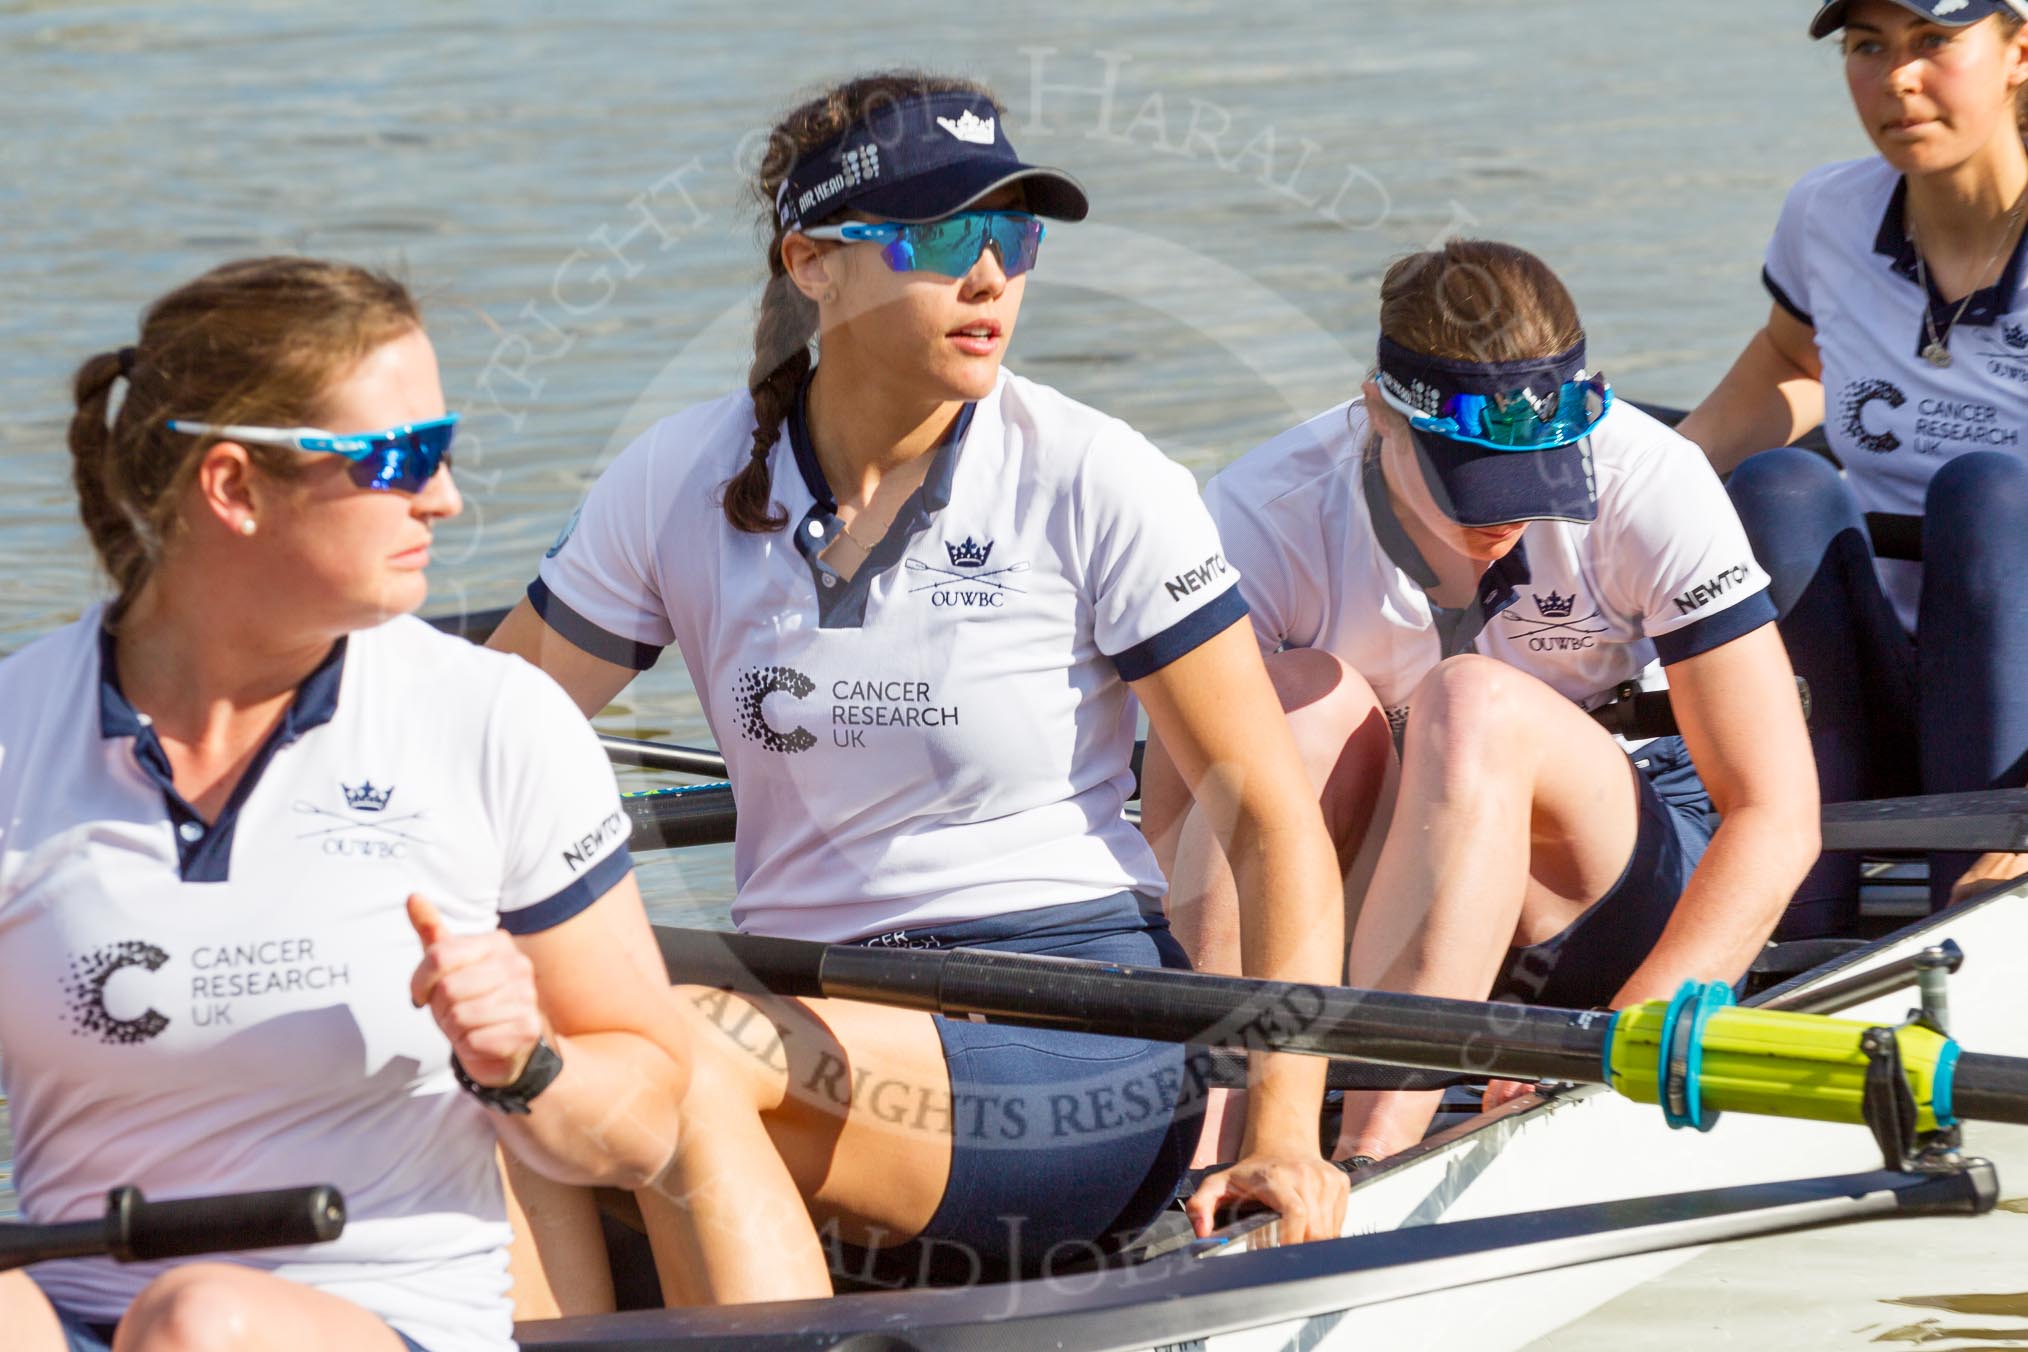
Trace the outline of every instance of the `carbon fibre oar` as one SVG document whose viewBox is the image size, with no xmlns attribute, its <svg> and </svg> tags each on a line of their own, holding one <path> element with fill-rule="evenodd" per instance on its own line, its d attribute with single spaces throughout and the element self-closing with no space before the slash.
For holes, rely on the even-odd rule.
<svg viewBox="0 0 2028 1352">
<path fill-rule="evenodd" d="M 290 1189 L 149 1202 L 136 1187 L 115 1188 L 109 1195 L 106 1214 L 99 1220 L 46 1224 L 0 1223 L 0 1271 L 62 1258 L 108 1256 L 125 1263 L 224 1252 L 314 1244 L 338 1238 L 347 1223 L 343 1198 L 334 1186 L 317 1185 Z"/>
<path fill-rule="evenodd" d="M 1823 850 L 1861 852 L 1896 850 L 2028 851 L 2028 789 L 2004 789 L 1825 805 L 1822 811 Z M 731 842 L 737 818 L 729 783 L 686 786 L 627 795 L 623 803 L 633 825 L 632 848 L 642 850 Z M 671 747 L 666 750 L 703 757 L 716 754 L 696 749 Z M 702 759 L 690 773 L 710 773 Z"/>
<path fill-rule="evenodd" d="M 723 780 L 728 773 L 723 755 L 715 750 L 634 739 L 602 733 L 599 739 L 612 764 L 637 767 Z"/>
<path fill-rule="evenodd" d="M 859 999 L 959 1017 L 1205 1046 L 1296 1052 L 1518 1080 L 1605 1083 L 1637 1101 L 1660 1103 L 1672 1125 L 1706 1129 L 1723 1109 L 1877 1125 L 1882 1095 L 1907 1100 L 1905 1137 L 1936 1132 L 1967 1118 L 2028 1124 L 2028 1060 L 1964 1052 L 1938 1031 L 1917 1022 L 1890 1029 L 1796 1011 L 1730 1007 L 1730 988 L 1689 982 L 1673 1001 L 1652 1001 L 1617 1012 L 1562 1010 L 1136 967 L 975 949 L 921 950 L 819 944 L 779 938 L 661 929 L 657 937 L 673 979 L 788 995 Z"/>
</svg>

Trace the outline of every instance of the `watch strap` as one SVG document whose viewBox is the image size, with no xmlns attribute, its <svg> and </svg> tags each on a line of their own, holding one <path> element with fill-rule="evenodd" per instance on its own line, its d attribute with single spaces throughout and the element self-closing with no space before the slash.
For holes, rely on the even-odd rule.
<svg viewBox="0 0 2028 1352">
<path fill-rule="evenodd" d="M 538 1041 L 520 1075 L 510 1084 L 502 1086 L 486 1086 L 474 1081 L 453 1052 L 449 1060 L 454 1076 L 463 1089 L 491 1109 L 511 1115 L 528 1115 L 532 1101 L 556 1079 L 563 1067 L 563 1059 L 545 1038 Z"/>
</svg>

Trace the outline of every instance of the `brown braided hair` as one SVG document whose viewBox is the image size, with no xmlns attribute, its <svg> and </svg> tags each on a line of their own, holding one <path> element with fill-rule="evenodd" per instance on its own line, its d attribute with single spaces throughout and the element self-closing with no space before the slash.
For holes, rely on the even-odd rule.
<svg viewBox="0 0 2028 1352">
<path fill-rule="evenodd" d="M 811 345 L 818 335 L 818 307 L 796 287 L 783 265 L 782 244 L 788 232 L 776 215 L 776 191 L 800 160 L 888 104 L 928 94 L 965 92 L 1004 110 L 988 89 L 971 81 L 899 69 L 862 76 L 836 86 L 790 110 L 771 131 L 763 160 L 750 185 L 770 234 L 766 255 L 769 274 L 759 309 L 748 386 L 755 408 L 755 427 L 745 463 L 724 486 L 722 505 L 729 522 L 736 530 L 758 534 L 779 530 L 787 524 L 787 514 L 773 502 L 769 457 L 800 388 L 812 369 Z"/>
<path fill-rule="evenodd" d="M 205 450 L 218 439 L 170 432 L 167 420 L 287 426 L 314 423 L 319 401 L 332 384 L 374 349 L 421 326 L 420 313 L 405 286 L 389 276 L 354 265 L 279 255 L 229 262 L 168 293 L 145 309 L 136 345 L 95 355 L 82 362 L 72 381 L 76 408 L 68 433 L 80 513 L 99 560 L 117 589 L 107 617 L 116 621 L 141 590 L 181 526 L 180 505 Z M 280 481 L 301 473 L 300 458 L 290 449 L 250 444 L 245 448 L 260 471 Z M 127 392 L 116 413 L 109 415 L 113 389 L 123 375 Z"/>
</svg>

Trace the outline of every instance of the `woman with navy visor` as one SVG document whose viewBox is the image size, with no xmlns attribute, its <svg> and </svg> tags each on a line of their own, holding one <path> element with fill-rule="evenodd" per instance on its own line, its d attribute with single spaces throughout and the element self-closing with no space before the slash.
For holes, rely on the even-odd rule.
<svg viewBox="0 0 2028 1352">
<path fill-rule="evenodd" d="M 1158 910 L 1163 881 L 1149 848 L 1125 816 L 1138 695 L 1193 784 L 1214 795 L 1242 863 L 1249 971 L 1307 981 L 1333 978 L 1340 922 L 1331 853 L 1192 478 L 1127 427 L 1001 368 L 1047 217 L 1082 219 L 1087 201 L 1073 179 L 1017 160 L 992 96 L 972 84 L 901 73 L 854 80 L 793 111 L 775 130 L 756 186 L 774 227 L 749 389 L 663 420 L 608 468 L 494 642 L 535 659 L 594 713 L 674 641 L 730 767 L 740 806 L 733 919 L 746 932 L 868 944 L 991 947 L 1149 965 L 1184 964 Z M 670 1299 L 733 1301 L 829 1291 L 817 1227 L 906 1271 L 966 1279 L 1046 1270 L 1137 1233 L 1169 1201 L 1186 1163 L 1201 1103 L 1176 1046 L 990 1026 L 841 1001 L 756 1001 L 764 1021 L 717 994 L 698 996 L 703 1045 L 675 1164 L 643 1202 Z M 1263 1057 L 1245 1161 L 1197 1194 L 1200 1224 L 1222 1198 L 1253 1197 L 1281 1211 L 1289 1238 L 1337 1235 L 1346 1187 L 1318 1150 L 1319 1063 Z"/>
<path fill-rule="evenodd" d="M 1220 472 L 1206 493 L 1346 870 L 1351 985 L 1582 1008 L 1671 996 L 1686 978 L 1737 980 L 1762 945 L 1816 849 L 1816 800 L 1800 707 L 1760 574 L 1717 480 L 1694 447 L 1612 393 L 1586 362 L 1584 335 L 1567 290 L 1538 258 L 1503 243 L 1457 241 L 1395 263 L 1382 283 L 1378 365 L 1359 397 L 1277 437 Z M 1187 808 L 1165 752 L 1150 741 L 1143 819 L 1172 874 L 1172 916 L 1198 967 L 1230 970 L 1232 898 L 1227 862 Z M 1434 1094 L 1348 1094 L 1339 1157 L 1382 1158 L 1417 1142 L 1434 1111 Z M 1682 735 L 1621 742 L 1589 712 L 1666 683 Z"/>
<path fill-rule="evenodd" d="M 1829 801 L 2019 786 L 2028 781 L 2028 604 L 2018 583 L 2028 564 L 2020 525 L 2028 509 L 2028 281 L 2021 242 L 2028 215 L 2028 164 L 2022 103 L 2028 82 L 2028 4 L 1992 1 L 1828 0 L 1810 25 L 1813 38 L 1842 31 L 1846 79 L 1854 106 L 1879 155 L 1813 169 L 1791 189 L 1768 249 L 1763 278 L 1773 300 L 1767 324 L 1682 428 L 1723 473 L 1757 555 L 1770 571 L 1784 639 L 1812 695 L 1811 731 L 1824 795 Z M 1829 855 L 1810 873 L 1790 914 L 1797 933 L 1839 930 L 1856 914 L 1859 857 Z M 2028 870 L 2028 856 L 1932 855 L 1932 904 Z M 1841 468 L 1787 444 L 1820 423 Z M 1869 516 L 1906 537 L 1891 559 L 1872 556 Z"/>
<path fill-rule="evenodd" d="M 310 1250 L 264 1250 L 210 1263 L 67 1260 L 0 1275 L 0 1339 L 13 1352 L 313 1350 L 499 1352 L 512 1346 L 507 1223 L 497 1150 L 563 1182 L 638 1185 L 668 1159 L 686 1061 L 654 1007 L 669 1001 L 630 869 L 610 767 L 561 690 L 524 664 L 481 651 L 406 616 L 423 601 L 432 528 L 460 509 L 436 361 L 410 295 L 392 279 L 342 264 L 274 257 L 224 265 L 152 304 L 135 346 L 89 358 L 77 372 L 70 442 L 83 522 L 117 592 L 111 601 L 0 663 L 0 1045 L 23 1214 L 42 1223 L 100 1216 L 109 1188 L 132 1183 L 158 1199 L 334 1182 L 350 1213 L 342 1238 Z"/>
</svg>

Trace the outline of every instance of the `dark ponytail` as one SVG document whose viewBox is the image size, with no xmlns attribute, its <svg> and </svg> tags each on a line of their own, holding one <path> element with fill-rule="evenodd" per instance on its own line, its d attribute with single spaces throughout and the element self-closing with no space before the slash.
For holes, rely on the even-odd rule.
<svg viewBox="0 0 2028 1352">
<path fill-rule="evenodd" d="M 104 352 L 87 359 L 74 375 L 73 390 L 76 408 L 68 434 L 81 519 L 105 569 L 121 598 L 138 589 L 153 542 L 143 535 L 148 523 L 124 510 L 105 479 L 113 442 L 111 401 L 114 387 L 124 374 L 122 353 Z"/>
<path fill-rule="evenodd" d="M 931 93 L 966 93 L 1000 107 L 989 91 L 974 82 L 904 70 L 863 76 L 842 84 L 793 109 L 772 130 L 762 164 L 751 185 L 771 236 L 766 250 L 768 277 L 758 316 L 748 386 L 755 408 L 755 426 L 745 461 L 724 486 L 722 504 L 729 522 L 736 530 L 758 534 L 780 530 L 788 516 L 772 499 L 771 453 L 800 388 L 812 369 L 811 345 L 818 337 L 819 310 L 787 276 L 781 250 L 787 231 L 780 225 L 775 203 L 779 187 L 798 162 L 886 105 Z"/>
<path fill-rule="evenodd" d="M 369 352 L 419 327 L 421 317 L 408 291 L 392 277 L 348 264 L 281 255 L 227 263 L 161 297 L 146 309 L 137 345 L 88 357 L 72 378 L 76 409 L 68 433 L 81 519 L 116 592 L 107 617 L 116 622 L 139 592 L 182 526 L 182 500 L 212 439 L 170 432 L 169 419 L 218 424 L 299 425 L 317 422 L 319 400 Z M 287 449 L 249 443 L 246 449 L 257 469 L 271 478 L 284 481 L 300 472 L 299 456 Z M 124 377 L 124 392 L 116 410 L 112 396 Z"/>
<path fill-rule="evenodd" d="M 812 368 L 810 345 L 817 335 L 818 309 L 794 284 L 783 268 L 779 236 L 769 251 L 770 276 L 761 302 L 755 337 L 755 356 L 747 378 L 757 420 L 746 463 L 726 485 L 723 503 L 728 520 L 736 529 L 750 533 L 768 533 L 784 527 L 788 516 L 773 502 L 769 456 L 802 384 Z"/>
</svg>

